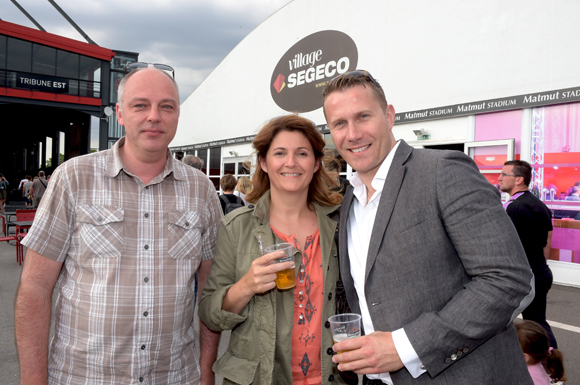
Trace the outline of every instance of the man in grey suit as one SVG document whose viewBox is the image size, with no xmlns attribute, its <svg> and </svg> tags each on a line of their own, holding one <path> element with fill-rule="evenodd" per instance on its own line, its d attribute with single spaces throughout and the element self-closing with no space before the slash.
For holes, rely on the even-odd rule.
<svg viewBox="0 0 580 385">
<path fill-rule="evenodd" d="M 342 157 L 357 171 L 345 196 L 341 210 L 339 242 L 341 272 L 349 304 L 353 312 L 361 314 L 365 336 L 336 343 L 333 350 L 345 352 L 332 358 L 343 371 L 351 370 L 365 375 L 364 382 L 371 384 L 532 384 L 517 338 L 512 321 L 533 298 L 533 276 L 515 229 L 502 207 L 498 191 L 480 174 L 474 162 L 461 152 L 414 149 L 401 140 L 397 142 L 392 133 L 396 110 L 387 102 L 381 87 L 367 71 L 352 71 L 333 79 L 324 90 L 324 112 L 333 141 Z"/>
</svg>

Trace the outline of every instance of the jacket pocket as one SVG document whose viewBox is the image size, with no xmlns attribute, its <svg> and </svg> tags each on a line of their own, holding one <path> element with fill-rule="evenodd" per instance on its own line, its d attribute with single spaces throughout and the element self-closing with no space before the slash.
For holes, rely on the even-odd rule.
<svg viewBox="0 0 580 385">
<path fill-rule="evenodd" d="M 242 385 L 248 385 L 254 382 L 256 371 L 259 363 L 258 359 L 243 358 L 235 355 L 228 349 L 221 358 L 217 360 L 213 367 L 215 374 L 235 383 Z"/>
<path fill-rule="evenodd" d="M 173 259 L 182 258 L 193 258 L 199 254 L 201 246 L 201 232 L 199 215 L 194 211 L 168 211 L 168 224 L 169 240 L 168 253 Z"/>
<path fill-rule="evenodd" d="M 88 258 L 104 257 L 105 258 L 116 258 L 120 257 L 123 250 L 124 242 L 124 209 L 113 206 L 83 205 L 75 208 L 75 213 L 76 219 L 79 224 L 79 230 L 80 248 L 82 255 Z"/>
</svg>

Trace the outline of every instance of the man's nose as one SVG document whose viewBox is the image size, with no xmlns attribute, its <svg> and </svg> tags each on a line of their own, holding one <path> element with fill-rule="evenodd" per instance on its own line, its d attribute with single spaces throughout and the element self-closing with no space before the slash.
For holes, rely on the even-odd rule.
<svg viewBox="0 0 580 385">
<path fill-rule="evenodd" d="M 150 109 L 147 119 L 149 120 L 147 121 L 155 122 L 160 121 L 160 116 L 159 112 L 157 108 L 154 107 Z"/>
<path fill-rule="evenodd" d="M 362 138 L 362 131 L 358 126 L 356 122 L 352 122 L 354 123 L 348 125 L 347 132 L 347 139 L 350 141 L 356 141 Z"/>
</svg>

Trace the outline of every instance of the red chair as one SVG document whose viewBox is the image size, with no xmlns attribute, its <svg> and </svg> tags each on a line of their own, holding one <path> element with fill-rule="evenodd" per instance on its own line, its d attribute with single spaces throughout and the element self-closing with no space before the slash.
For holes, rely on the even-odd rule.
<svg viewBox="0 0 580 385">
<path fill-rule="evenodd" d="M 16 224 L 16 231 L 17 245 L 16 243 L 17 251 L 17 262 L 22 263 L 23 259 L 23 247 L 20 241 L 26 236 L 27 232 L 23 232 L 23 230 L 29 231 L 28 230 L 31 226 L 31 224 L 24 225 L 20 224 Z M 32 222 L 34 219 L 37 210 L 16 210 L 16 216 L 17 222 Z"/>
<path fill-rule="evenodd" d="M 16 259 L 20 266 L 23 259 L 22 253 L 23 255 L 23 248 L 21 244 L 20 243 L 20 238 L 15 235 L 11 236 L 8 236 L 0 237 L 0 242 L 4 242 L 4 241 L 8 242 L 13 240 L 16 241 Z"/>
</svg>

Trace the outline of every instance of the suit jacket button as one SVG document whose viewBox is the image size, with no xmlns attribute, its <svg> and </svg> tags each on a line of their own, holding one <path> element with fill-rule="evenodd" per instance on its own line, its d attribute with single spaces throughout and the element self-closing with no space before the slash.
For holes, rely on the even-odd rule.
<svg viewBox="0 0 580 385">
<path fill-rule="evenodd" d="M 333 351 L 332 347 L 331 347 L 327 349 L 327 354 L 329 355 L 333 355 Z"/>
<path fill-rule="evenodd" d="M 330 328 L 330 323 L 331 322 L 327 321 L 325 323 L 325 328 Z"/>
<path fill-rule="evenodd" d="M 446 359 L 445 357 L 445 363 L 448 364 L 452 361 L 451 360 L 448 356 Z"/>
<path fill-rule="evenodd" d="M 465 347 L 462 349 L 464 354 L 465 353 L 466 353 L 470 350 L 466 347 Z"/>
<path fill-rule="evenodd" d="M 456 354 L 452 354 L 450 358 L 451 358 L 451 360 L 455 361 L 457 359 L 457 355 Z"/>
<path fill-rule="evenodd" d="M 462 350 L 458 350 L 456 353 L 457 357 L 461 357 L 463 353 Z"/>
</svg>

